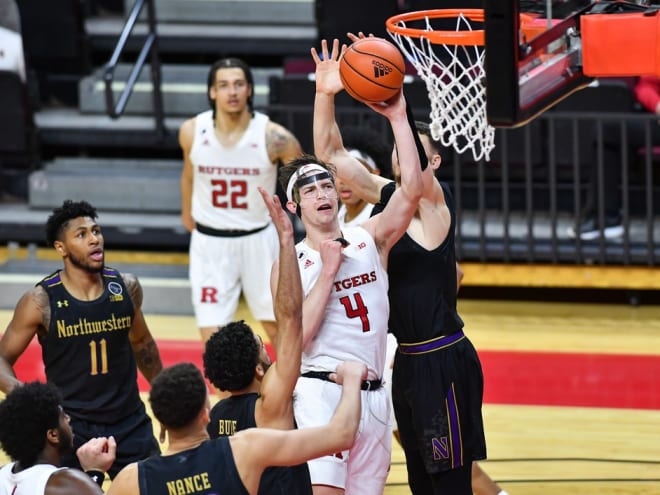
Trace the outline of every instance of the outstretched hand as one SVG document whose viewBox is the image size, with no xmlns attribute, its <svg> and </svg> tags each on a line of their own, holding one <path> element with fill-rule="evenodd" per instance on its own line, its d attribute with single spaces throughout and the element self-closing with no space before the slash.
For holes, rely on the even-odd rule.
<svg viewBox="0 0 660 495">
<path fill-rule="evenodd" d="M 312 57 L 316 65 L 315 75 L 316 83 L 316 91 L 333 95 L 338 93 L 344 89 L 339 74 L 339 60 L 346 49 L 346 45 L 342 45 L 340 51 L 338 39 L 334 39 L 332 45 L 332 51 L 328 54 L 328 43 L 324 38 L 321 42 L 321 57 L 313 46 L 311 50 Z"/>
<path fill-rule="evenodd" d="M 279 236 L 281 240 L 288 238 L 293 238 L 293 226 L 290 219 L 281 204 L 279 197 L 276 195 L 271 196 L 264 188 L 258 186 L 258 189 L 268 210 L 270 216 L 277 230 Z"/>
</svg>

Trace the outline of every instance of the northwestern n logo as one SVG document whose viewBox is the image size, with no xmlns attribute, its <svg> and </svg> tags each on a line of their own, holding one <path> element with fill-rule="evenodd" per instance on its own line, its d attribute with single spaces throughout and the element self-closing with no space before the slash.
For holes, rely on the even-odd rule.
<svg viewBox="0 0 660 495">
<path fill-rule="evenodd" d="M 449 459 L 449 453 L 447 437 L 442 437 L 440 438 L 432 438 L 432 444 L 433 456 L 434 460 Z"/>
</svg>

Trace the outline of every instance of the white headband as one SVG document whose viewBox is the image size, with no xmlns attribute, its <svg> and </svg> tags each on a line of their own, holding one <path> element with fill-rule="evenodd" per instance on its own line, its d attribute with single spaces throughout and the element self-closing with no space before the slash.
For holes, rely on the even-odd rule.
<svg viewBox="0 0 660 495">
<path fill-rule="evenodd" d="M 293 190 L 296 183 L 302 176 L 310 172 L 315 171 L 321 173 L 326 173 L 330 175 L 330 171 L 320 165 L 313 163 L 301 166 L 290 178 L 287 185 L 286 194 L 288 200 L 296 202 L 293 197 Z"/>
<path fill-rule="evenodd" d="M 364 153 L 357 149 L 348 149 L 348 153 L 355 158 L 366 164 L 372 171 L 378 169 L 378 167 L 372 157 L 365 153 Z"/>
</svg>

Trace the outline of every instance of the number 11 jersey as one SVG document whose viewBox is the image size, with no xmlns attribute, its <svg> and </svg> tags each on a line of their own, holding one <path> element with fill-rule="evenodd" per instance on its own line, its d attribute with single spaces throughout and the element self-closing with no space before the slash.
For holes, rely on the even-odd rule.
<svg viewBox="0 0 660 495">
<path fill-rule="evenodd" d="M 102 274 L 105 290 L 98 299 L 91 301 L 82 301 L 72 297 L 63 285 L 59 270 L 38 283 L 47 291 L 50 305 L 50 323 L 45 335 L 39 335 L 47 380 L 57 386 L 63 397 L 63 408 L 71 417 L 95 423 L 113 424 L 138 410 L 142 405 L 137 386 L 137 367 L 128 335 L 133 323 L 134 311 L 133 302 L 120 274 L 112 268 L 104 267 Z"/>
</svg>

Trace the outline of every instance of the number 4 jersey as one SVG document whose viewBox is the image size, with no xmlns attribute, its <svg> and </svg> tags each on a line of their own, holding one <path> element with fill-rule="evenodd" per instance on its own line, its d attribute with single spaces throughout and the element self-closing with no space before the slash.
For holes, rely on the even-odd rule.
<svg viewBox="0 0 660 495">
<path fill-rule="evenodd" d="M 334 371 L 339 364 L 346 360 L 355 360 L 366 363 L 368 369 L 368 379 L 378 379 L 382 377 L 385 358 L 387 329 L 389 310 L 387 273 L 383 267 L 373 239 L 369 233 L 361 227 L 343 229 L 343 234 L 349 244 L 343 251 L 343 260 L 337 273 L 320 328 L 303 352 L 301 371 Z M 309 294 L 321 271 L 322 263 L 319 251 L 310 249 L 303 240 L 296 246 L 304 293 Z"/>
<path fill-rule="evenodd" d="M 133 323 L 134 307 L 128 291 L 120 275 L 116 270 L 105 267 L 102 273 L 105 288 L 103 294 L 95 301 L 81 301 L 71 296 L 62 283 L 59 270 L 38 283 L 48 294 L 50 306 L 50 323 L 46 334 L 39 336 L 47 380 L 58 387 L 63 397 L 63 407 L 70 416 L 96 423 L 111 424 L 136 411 L 141 403 L 137 386 L 137 374 L 136 365 L 129 339 L 129 331 Z"/>
<path fill-rule="evenodd" d="M 260 186 L 274 195 L 276 189 L 277 167 L 270 161 L 266 146 L 266 127 L 270 119 L 265 115 L 256 111 L 247 128 L 236 144 L 231 147 L 224 146 L 217 140 L 211 110 L 196 116 L 194 138 L 190 153 L 190 158 L 194 171 L 192 203 L 192 215 L 196 223 L 219 230 L 250 230 L 263 227 L 271 221 L 256 186 Z"/>
</svg>

